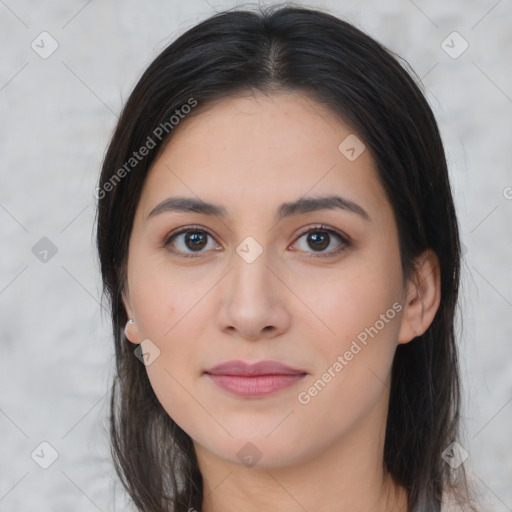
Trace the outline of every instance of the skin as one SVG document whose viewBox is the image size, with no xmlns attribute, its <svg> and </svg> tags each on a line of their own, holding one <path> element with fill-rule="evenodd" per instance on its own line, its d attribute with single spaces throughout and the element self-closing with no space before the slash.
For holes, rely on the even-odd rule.
<svg viewBox="0 0 512 512">
<path fill-rule="evenodd" d="M 409 342 L 429 328 L 440 302 L 440 281 L 437 257 L 428 250 L 417 260 L 417 274 L 407 283 L 402 278 L 397 229 L 393 212 L 378 178 L 375 163 L 368 148 L 351 162 L 337 147 L 353 130 L 318 104 L 294 91 L 267 96 L 260 94 L 229 97 L 182 121 L 148 173 L 137 209 L 129 247 L 127 283 L 123 296 L 127 314 L 136 321 L 127 325 L 126 335 L 134 344 L 149 339 L 161 352 L 146 368 L 152 387 L 165 410 L 192 438 L 204 482 L 204 512 L 280 510 L 286 512 L 339 510 L 345 512 L 406 510 L 406 494 L 383 470 L 383 452 L 392 362 L 397 344 Z M 203 371 L 232 358 L 246 361 L 275 360 L 306 371 L 307 375 L 299 382 L 269 397 L 253 399 L 234 396 L 215 385 Z M 396 303 L 402 308 L 306 405 L 299 402 L 298 393 L 307 391 L 350 346 L 360 332 L 371 326 Z M 335 193 L 360 205 L 371 219 L 340 209 L 312 211 L 275 221 L 274 215 L 280 203 Z M 169 211 L 147 218 L 151 210 L 166 198 L 177 194 L 223 205 L 229 214 L 224 218 L 192 212 Z M 165 247 L 169 235 L 190 223 L 212 235 L 197 253 L 181 234 Z M 333 234 L 319 250 L 302 233 L 317 232 L 320 224 L 349 238 L 352 243 L 334 255 L 341 241 Z M 250 264 L 235 251 L 247 236 L 254 237 L 263 252 Z M 236 454 L 250 441 L 262 456 L 254 466 L 248 467 Z M 197 256 L 191 259 L 172 253 L 170 248 Z M 318 253 L 334 256 L 311 258 Z"/>
</svg>

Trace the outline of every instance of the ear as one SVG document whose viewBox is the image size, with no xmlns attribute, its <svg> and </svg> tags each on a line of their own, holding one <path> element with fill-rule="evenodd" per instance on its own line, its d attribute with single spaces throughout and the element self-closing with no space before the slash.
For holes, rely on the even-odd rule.
<svg viewBox="0 0 512 512">
<path fill-rule="evenodd" d="M 131 304 L 130 295 L 127 289 L 121 293 L 123 304 L 125 308 L 128 319 L 124 330 L 126 338 L 131 342 L 135 344 L 140 344 L 142 340 L 134 313 Z M 131 322 L 130 319 L 135 320 L 134 322 Z"/>
<path fill-rule="evenodd" d="M 416 270 L 414 275 L 406 285 L 404 307 L 398 338 L 398 342 L 401 344 L 407 343 L 416 337 L 422 335 L 428 328 L 432 322 L 439 307 L 441 296 L 441 285 L 439 259 L 433 250 L 428 249 L 417 258 L 415 264 Z"/>
</svg>

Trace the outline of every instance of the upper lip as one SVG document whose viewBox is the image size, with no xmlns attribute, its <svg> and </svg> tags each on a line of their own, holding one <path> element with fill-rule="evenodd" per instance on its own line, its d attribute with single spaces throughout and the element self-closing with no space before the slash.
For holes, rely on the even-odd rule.
<svg viewBox="0 0 512 512">
<path fill-rule="evenodd" d="M 303 370 L 291 367 L 280 362 L 267 360 L 250 364 L 240 360 L 231 360 L 215 366 L 205 371 L 205 373 L 216 375 L 235 375 L 244 376 L 267 375 L 291 375 L 308 373 Z"/>
</svg>

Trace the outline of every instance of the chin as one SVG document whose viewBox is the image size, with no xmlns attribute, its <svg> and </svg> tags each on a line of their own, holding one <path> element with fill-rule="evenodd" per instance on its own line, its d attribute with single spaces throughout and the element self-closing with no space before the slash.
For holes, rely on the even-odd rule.
<svg viewBox="0 0 512 512">
<path fill-rule="evenodd" d="M 297 439 L 293 439 L 286 435 L 286 440 L 277 436 L 273 439 L 268 439 L 267 432 L 257 436 L 250 437 L 246 436 L 227 441 L 228 446 L 222 446 L 216 443 L 212 448 L 211 452 L 218 457 L 223 459 L 230 463 L 249 468 L 260 469 L 274 469 L 303 463 L 308 457 L 308 450 L 304 443 Z M 299 445 L 301 447 L 301 451 L 296 450 Z"/>
</svg>

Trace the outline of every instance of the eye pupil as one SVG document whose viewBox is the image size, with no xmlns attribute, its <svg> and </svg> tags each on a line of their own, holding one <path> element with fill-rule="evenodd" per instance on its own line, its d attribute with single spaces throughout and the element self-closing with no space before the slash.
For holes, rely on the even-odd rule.
<svg viewBox="0 0 512 512">
<path fill-rule="evenodd" d="M 206 233 L 198 231 L 190 231 L 186 233 L 185 240 L 186 245 L 191 249 L 203 249 L 206 244 Z M 191 242 L 192 246 L 189 246 L 189 242 Z"/>
<path fill-rule="evenodd" d="M 308 243 L 314 243 L 310 246 L 315 249 L 322 250 L 329 246 L 330 239 L 329 234 L 325 232 L 319 231 L 313 231 L 309 233 L 307 239 Z"/>
</svg>

